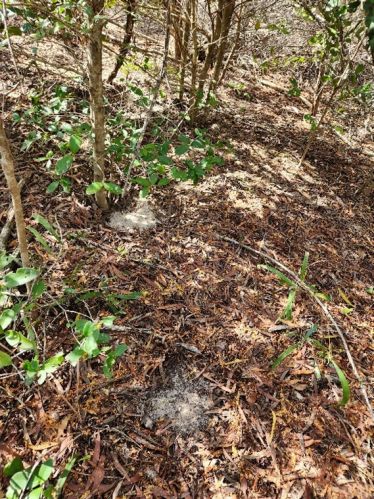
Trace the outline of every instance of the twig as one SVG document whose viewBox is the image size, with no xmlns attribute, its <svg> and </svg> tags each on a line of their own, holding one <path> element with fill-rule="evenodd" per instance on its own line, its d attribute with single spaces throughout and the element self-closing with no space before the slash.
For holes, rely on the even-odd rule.
<svg viewBox="0 0 374 499">
<path fill-rule="evenodd" d="M 313 298 L 316 303 L 317 303 L 336 331 L 342 343 L 353 373 L 359 383 L 361 393 L 368 408 L 370 415 L 374 423 L 374 412 L 368 396 L 366 388 L 359 374 L 354 360 L 352 356 L 344 333 L 331 314 L 327 307 L 303 281 L 299 278 L 300 277 L 283 264 L 267 254 L 267 253 L 255 249 L 234 239 L 224 236 L 217 235 L 218 238 L 236 245 L 245 249 L 255 255 L 267 260 L 291 276 L 293 280 L 298 286 L 300 288 Z"/>
</svg>

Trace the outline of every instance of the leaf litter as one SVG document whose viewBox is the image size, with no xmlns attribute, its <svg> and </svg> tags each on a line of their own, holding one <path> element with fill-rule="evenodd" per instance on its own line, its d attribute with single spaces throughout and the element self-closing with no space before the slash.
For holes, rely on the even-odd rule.
<svg viewBox="0 0 374 499">
<path fill-rule="evenodd" d="M 170 189 L 152 195 L 157 211 L 165 213 L 156 230 L 138 230 L 149 218 L 155 224 L 156 215 L 148 216 L 146 205 L 140 203 L 132 213 L 122 212 L 114 231 L 103 227 L 91 209 L 84 209 L 85 197 L 77 190 L 80 203 L 71 205 L 57 196 L 50 200 L 43 215 L 57 212 L 63 233 L 84 230 L 84 237 L 70 239 L 49 275 L 49 287 L 54 299 L 61 296 L 61 280 L 74 277 L 76 287 L 98 290 L 103 279 L 111 280 L 115 292 L 147 290 L 141 299 L 124 307 L 123 332 L 112 330 L 113 339 L 129 344 L 129 352 L 120 362 L 113 381 L 104 381 L 95 364 L 80 367 L 80 372 L 66 366 L 44 387 L 42 400 L 34 387 L 26 389 L 12 377 L 2 379 L 0 443 L 3 461 L 18 453 L 27 464 L 46 457 L 59 460 L 69 452 L 94 457 L 74 468 L 63 495 L 76 498 L 96 488 L 105 499 L 119 483 L 123 497 L 302 497 L 372 497 L 374 492 L 374 461 L 371 442 L 372 427 L 343 353 L 329 325 L 306 299 L 299 300 L 289 332 L 281 330 L 277 321 L 287 294 L 274 278 L 260 270 L 252 257 L 216 238 L 217 232 L 270 251 L 296 270 L 305 251 L 311 251 L 311 281 L 333 296 L 331 309 L 339 318 L 339 306 L 345 302 L 338 290 L 349 291 L 349 299 L 357 305 L 353 313 L 343 318 L 355 359 L 367 381 L 373 379 L 372 356 L 372 296 L 365 291 L 373 284 L 371 207 L 369 201 L 357 194 L 360 184 L 372 167 L 359 153 L 337 143 L 327 132 L 320 136 L 303 167 L 296 175 L 294 159 L 305 137 L 297 126 L 298 118 L 279 113 L 278 121 L 263 112 L 277 97 L 272 90 L 258 89 L 256 103 L 245 106 L 242 116 L 238 116 L 236 99 L 226 99 L 217 133 L 236 142 L 236 157 L 198 188 Z M 300 337 L 311 323 L 318 323 L 321 336 L 327 338 L 336 359 L 351 380 L 352 398 L 344 410 L 337 405 L 341 396 L 337 375 L 308 347 L 292 354 L 273 372 L 269 366 L 294 340 L 288 334 Z M 49 353 L 70 349 L 73 341 L 63 318 L 46 303 L 39 318 Z M 26 207 L 45 202 L 46 177 L 37 169 L 28 188 Z M 91 313 L 96 317 L 109 314 L 104 302 L 69 303 L 69 320 L 74 320 L 76 312 Z M 170 373 L 164 366 L 182 345 L 194 345 L 195 351 L 182 348 L 187 367 Z M 30 168 L 28 153 L 17 158 L 20 168 Z M 210 128 L 211 118 L 207 112 L 200 125 Z M 132 251 L 120 254 L 117 249 L 125 243 Z M 291 100 L 283 95 L 281 109 Z M 205 382 L 193 380 L 201 372 Z M 93 484 L 95 468 L 100 474 Z M 40 403 L 46 416 L 41 418 Z"/>
</svg>

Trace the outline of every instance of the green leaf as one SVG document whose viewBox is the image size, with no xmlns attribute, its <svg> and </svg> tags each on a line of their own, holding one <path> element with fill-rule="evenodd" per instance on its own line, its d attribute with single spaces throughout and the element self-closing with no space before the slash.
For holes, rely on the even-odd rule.
<svg viewBox="0 0 374 499">
<path fill-rule="evenodd" d="M 0 327 L 3 331 L 4 330 L 13 322 L 16 317 L 16 312 L 12 309 L 6 309 L 1 313 L 0 318 Z"/>
<path fill-rule="evenodd" d="M 292 288 L 289 293 L 286 305 L 282 314 L 281 318 L 288 320 L 292 320 L 292 316 L 293 308 L 295 303 L 297 291 L 295 288 Z"/>
<path fill-rule="evenodd" d="M 142 97 L 140 96 L 144 96 L 142 89 L 134 85 L 130 84 L 128 86 L 131 91 L 136 95 Z"/>
<path fill-rule="evenodd" d="M 53 372 L 61 365 L 64 360 L 64 355 L 60 352 L 56 354 L 48 359 L 43 365 L 43 370 L 48 373 L 52 373 Z"/>
<path fill-rule="evenodd" d="M 151 184 L 151 185 L 155 185 L 157 182 L 159 178 L 157 174 L 153 173 L 149 176 L 149 180 Z"/>
<path fill-rule="evenodd" d="M 74 350 L 67 355 L 66 355 L 65 359 L 73 365 L 71 366 L 76 366 L 80 359 L 84 356 L 84 352 L 81 348 L 77 347 L 75 347 Z"/>
<path fill-rule="evenodd" d="M 3 470 L 4 476 L 8 477 L 9 478 L 13 476 L 16 473 L 23 470 L 24 469 L 22 461 L 18 456 L 11 461 L 7 464 L 5 466 Z"/>
<path fill-rule="evenodd" d="M 366 287 L 366 292 L 370 295 L 374 295 L 374 287 L 372 286 L 367 288 Z"/>
<path fill-rule="evenodd" d="M 143 187 L 141 190 L 140 194 L 142 198 L 145 198 L 150 194 L 151 190 L 150 186 L 146 187 Z"/>
<path fill-rule="evenodd" d="M 304 338 L 307 339 L 311 338 L 312 335 L 318 330 L 318 326 L 316 324 L 312 324 L 312 325 L 307 331 Z"/>
<path fill-rule="evenodd" d="M 169 179 L 165 177 L 166 178 L 162 178 L 159 180 L 157 185 L 160 186 L 165 186 L 169 184 L 170 182 L 170 180 Z"/>
<path fill-rule="evenodd" d="M 354 308 L 350 307 L 341 307 L 340 310 L 340 312 L 344 315 L 348 316 L 350 314 L 354 311 Z"/>
<path fill-rule="evenodd" d="M 112 182 L 104 182 L 103 186 L 107 191 L 117 195 L 122 195 L 123 189 L 118 185 Z"/>
<path fill-rule="evenodd" d="M 81 146 L 81 142 L 82 142 L 80 137 L 76 135 L 72 135 L 70 138 L 69 143 L 69 147 L 72 153 L 75 154 L 79 151 Z"/>
<path fill-rule="evenodd" d="M 88 195 L 92 195 L 98 192 L 103 188 L 104 184 L 103 182 L 92 182 L 86 189 L 86 194 Z"/>
<path fill-rule="evenodd" d="M 113 352 L 116 357 L 120 357 L 121 356 L 127 351 L 128 347 L 126 344 L 120 344 L 115 347 L 114 352 Z"/>
<path fill-rule="evenodd" d="M 35 488 L 28 494 L 27 499 L 40 499 L 42 496 L 44 488 L 44 486 L 40 486 L 36 488 Z M 47 499 L 47 498 L 45 495 L 44 497 Z"/>
<path fill-rule="evenodd" d="M 45 250 L 46 252 L 51 254 L 53 252 L 46 240 L 38 230 L 32 227 L 27 227 L 27 230 L 32 233 L 34 237 L 41 245 Z"/>
<path fill-rule="evenodd" d="M 174 179 L 177 180 L 185 181 L 188 180 L 188 173 L 185 171 L 177 167 L 173 167 L 171 170 L 171 174 Z"/>
<path fill-rule="evenodd" d="M 189 145 L 185 143 L 180 145 L 175 148 L 175 154 L 180 155 L 178 156 L 185 154 L 189 149 Z"/>
<path fill-rule="evenodd" d="M 319 292 L 315 292 L 314 295 L 321 300 L 324 301 L 328 302 L 331 301 L 331 295 L 330 295 L 326 293 Z"/>
<path fill-rule="evenodd" d="M 7 27 L 9 37 L 14 36 L 22 36 L 22 30 L 17 26 L 8 26 L 8 29 Z"/>
<path fill-rule="evenodd" d="M 267 264 L 263 265 L 258 265 L 258 267 L 269 271 L 278 277 L 280 281 L 288 286 L 293 287 L 297 287 L 296 283 L 290 279 L 284 274 L 277 269 Z"/>
<path fill-rule="evenodd" d="M 4 279 L 6 287 L 9 288 L 17 287 L 25 284 L 35 279 L 39 274 L 38 270 L 31 268 L 20 268 L 15 272 L 9 273 L 5 275 Z"/>
<path fill-rule="evenodd" d="M 165 155 L 163 155 L 157 158 L 158 162 L 162 165 L 171 165 L 173 163 L 172 159 Z"/>
<path fill-rule="evenodd" d="M 53 181 L 53 182 L 49 184 L 46 190 L 47 193 L 49 194 L 55 192 L 58 187 L 60 184 L 60 182 L 58 181 Z"/>
<path fill-rule="evenodd" d="M 145 187 L 149 187 L 151 184 L 149 179 L 148 178 L 140 177 L 134 177 L 132 180 L 132 182 L 142 186 Z"/>
<path fill-rule="evenodd" d="M 60 240 L 59 234 L 58 234 L 56 230 L 53 226 L 46 218 L 41 215 L 37 213 L 33 215 L 34 220 L 41 225 L 53 236 L 58 240 Z"/>
<path fill-rule="evenodd" d="M 0 351 L 0 368 L 8 367 L 8 366 L 12 365 L 12 358 L 6 352 Z"/>
<path fill-rule="evenodd" d="M 47 482 L 47 481 L 53 472 L 53 461 L 52 459 L 48 459 L 48 460 L 38 466 L 35 470 L 29 483 L 29 488 L 33 489 L 37 486 Z"/>
<path fill-rule="evenodd" d="M 94 336 L 90 335 L 83 340 L 81 347 L 84 352 L 88 354 L 88 356 L 95 356 L 98 350 L 98 344 Z"/>
<path fill-rule="evenodd" d="M 127 349 L 127 345 L 122 344 L 117 346 L 112 350 L 108 353 L 103 366 L 103 371 L 105 376 L 109 378 L 112 376 L 112 369 L 118 357 L 120 357 Z"/>
<path fill-rule="evenodd" d="M 10 330 L 5 333 L 5 339 L 8 344 L 12 347 L 16 347 L 21 351 L 35 350 L 35 346 L 34 342 L 25 337 L 24 335 L 19 332 L 12 330 Z"/>
<path fill-rule="evenodd" d="M 202 140 L 198 139 L 196 139 L 191 143 L 191 147 L 200 149 L 204 149 L 205 148 L 205 144 Z"/>
<path fill-rule="evenodd" d="M 15 473 L 11 478 L 9 486 L 6 493 L 6 499 L 18 499 L 27 486 L 28 485 L 31 469 L 26 469 L 28 470 L 23 470 Z"/>
<path fill-rule="evenodd" d="M 1 251 L 0 254 L 0 270 L 2 270 L 8 266 L 12 261 L 16 258 L 10 255 L 5 255 L 7 254 L 3 251 Z"/>
<path fill-rule="evenodd" d="M 65 174 L 69 169 L 73 162 L 73 156 L 69 154 L 67 155 L 57 161 L 55 169 L 56 174 L 61 175 Z"/>
<path fill-rule="evenodd" d="M 46 286 L 44 282 L 44 281 L 41 280 L 33 284 L 32 291 L 32 298 L 35 299 L 39 298 L 45 291 L 46 290 Z"/>
<path fill-rule="evenodd" d="M 350 398 L 350 388 L 349 383 L 344 373 L 341 368 L 337 365 L 335 361 L 331 360 L 331 364 L 335 369 L 342 387 L 343 393 L 342 398 L 338 404 L 344 407 L 348 402 Z"/>
<path fill-rule="evenodd" d="M 111 327 L 116 319 L 116 317 L 114 316 L 109 316 L 101 318 L 101 322 L 104 326 L 109 327 Z"/>
<path fill-rule="evenodd" d="M 59 497 L 61 494 L 64 486 L 66 482 L 68 476 L 71 471 L 77 460 L 77 458 L 73 456 L 68 462 L 65 467 L 63 471 L 59 477 L 56 484 L 54 492 L 55 492 L 55 497 Z"/>
<path fill-rule="evenodd" d="M 296 350 L 299 348 L 298 344 L 293 344 L 281 353 L 276 359 L 273 363 L 271 367 L 273 370 L 277 368 L 286 358 Z"/>
</svg>

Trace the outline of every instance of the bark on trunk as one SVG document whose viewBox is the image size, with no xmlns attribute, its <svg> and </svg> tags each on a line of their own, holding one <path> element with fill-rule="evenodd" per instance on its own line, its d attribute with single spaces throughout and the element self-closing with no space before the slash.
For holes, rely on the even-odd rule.
<svg viewBox="0 0 374 499">
<path fill-rule="evenodd" d="M 3 120 L 0 117 L 0 152 L 2 169 L 4 173 L 9 191 L 11 195 L 16 225 L 17 235 L 21 258 L 23 267 L 29 268 L 30 264 L 27 243 L 26 230 L 22 203 L 21 198 L 20 189 L 15 174 L 14 162 L 9 143 L 5 132 Z"/>
<path fill-rule="evenodd" d="M 179 99 L 182 103 L 184 97 L 185 87 L 186 66 L 187 64 L 189 46 L 191 30 L 191 0 L 188 0 L 186 8 L 186 19 L 184 24 L 184 28 L 182 50 L 182 57 L 180 67 L 180 78 Z"/>
<path fill-rule="evenodd" d="M 219 79 L 220 73 L 222 68 L 224 56 L 225 56 L 227 45 L 227 41 L 229 33 L 231 26 L 232 19 L 235 8 L 235 0 L 231 0 L 226 2 L 223 7 L 222 12 L 222 18 L 220 38 L 221 38 L 216 58 L 213 77 L 212 82 L 212 89 L 214 90 L 217 86 Z"/>
<path fill-rule="evenodd" d="M 95 182 L 102 182 L 105 178 L 104 166 L 105 162 L 105 114 L 103 94 L 102 67 L 102 33 L 104 21 L 95 17 L 101 15 L 104 7 L 104 0 L 91 0 L 90 3 L 91 10 L 89 15 L 90 29 L 88 45 L 88 71 L 90 100 L 91 118 L 94 135 L 93 166 L 93 174 Z M 109 208 L 105 190 L 101 189 L 95 195 L 96 201 L 99 207 L 104 210 L 108 210 Z"/>
<path fill-rule="evenodd" d="M 127 5 L 127 16 L 126 21 L 125 32 L 121 47 L 120 52 L 117 58 L 115 66 L 112 72 L 108 78 L 108 83 L 111 84 L 117 75 L 124 62 L 127 55 L 129 51 L 130 43 L 133 35 L 135 20 L 136 0 L 128 0 Z"/>
<path fill-rule="evenodd" d="M 170 0 L 171 16 L 171 20 L 173 28 L 174 44 L 174 54 L 176 60 L 179 61 L 182 55 L 182 40 L 181 17 L 181 6 L 178 0 Z"/>
</svg>

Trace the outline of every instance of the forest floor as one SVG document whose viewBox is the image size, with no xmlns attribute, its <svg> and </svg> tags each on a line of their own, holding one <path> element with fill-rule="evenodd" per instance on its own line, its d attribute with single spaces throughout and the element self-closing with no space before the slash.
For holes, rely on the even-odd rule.
<svg viewBox="0 0 374 499">
<path fill-rule="evenodd" d="M 1 376 L 0 449 L 4 458 L 19 455 L 29 464 L 50 457 L 63 465 L 71 455 L 91 455 L 74 467 L 64 492 L 64 497 L 138 497 L 213 498 L 262 497 L 299 498 L 303 497 L 366 498 L 374 497 L 372 423 L 340 341 L 334 329 L 313 300 L 301 291 L 297 296 L 292 321 L 278 321 L 289 292 L 274 275 L 257 266 L 263 262 L 244 249 L 221 238 L 226 236 L 265 252 L 297 273 L 306 250 L 311 254 L 307 281 L 331 296 L 330 311 L 346 333 L 352 355 L 368 386 L 373 380 L 373 296 L 366 291 L 374 284 L 372 207 L 361 187 L 372 166 L 367 158 L 326 131 L 317 138 L 302 168 L 297 166 L 307 134 L 301 102 L 266 86 L 248 84 L 249 99 L 226 87 L 222 107 L 206 114 L 198 123 L 214 138 L 229 141 L 233 147 L 224 153 L 226 161 L 197 186 L 181 183 L 153 193 L 148 200 L 158 222 L 154 228 L 128 233 L 114 230 L 84 196 L 85 179 L 76 174 L 80 186 L 69 199 L 63 194 L 45 197 L 48 179 L 29 153 L 16 153 L 19 174 L 29 176 L 23 191 L 28 221 L 34 209 L 59 225 L 64 239 L 57 252 L 47 255 L 36 242 L 31 245 L 36 263 L 48 269 L 48 293 L 52 301 L 63 296 L 65 285 L 82 291 L 97 290 L 104 279 L 115 292 L 143 291 L 139 300 L 129 301 L 111 333 L 112 339 L 130 347 L 119 361 L 111 381 L 103 377 L 98 361 L 76 369 L 65 365 L 42 386 L 25 387 L 16 376 Z M 79 312 L 97 318 L 111 313 L 104 298 L 75 295 L 41 309 L 39 327 L 48 354 L 70 350 L 74 340 L 65 323 Z M 313 323 L 318 326 L 317 336 L 349 378 L 352 393 L 348 405 L 340 408 L 341 388 L 335 370 L 306 342 L 273 371 L 270 364 L 288 347 L 301 339 Z M 1 189 L 1 222 L 5 221 L 9 196 Z M 21 139 L 12 137 L 15 150 Z"/>
</svg>

